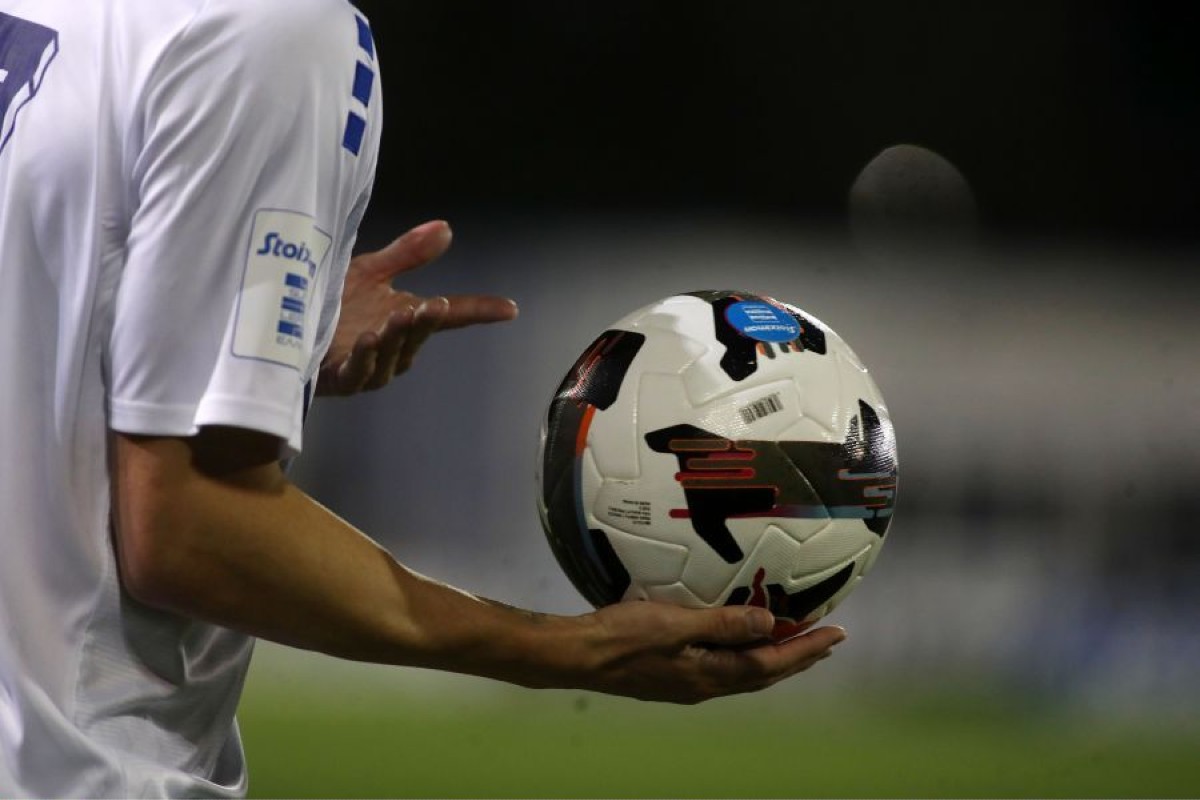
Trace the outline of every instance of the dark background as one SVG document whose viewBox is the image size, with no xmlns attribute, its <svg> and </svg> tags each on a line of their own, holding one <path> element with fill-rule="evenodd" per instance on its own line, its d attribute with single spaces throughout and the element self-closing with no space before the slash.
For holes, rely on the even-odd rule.
<svg viewBox="0 0 1200 800">
<path fill-rule="evenodd" d="M 1194 240 L 1200 119 L 1196 92 L 1200 63 L 1195 10 L 1189 5 L 1146 2 L 821 2 L 634 2 L 391 3 L 365 0 L 357 5 L 372 18 L 383 57 L 388 123 L 377 207 L 452 215 L 468 208 L 622 210 L 687 206 L 755 212 L 771 210 L 825 217 L 843 214 L 847 188 L 863 165 L 885 146 L 907 141 L 936 150 L 962 169 L 974 188 L 988 229 L 1006 233 L 1098 236 L 1134 240 Z"/>
<path fill-rule="evenodd" d="M 442 216 L 454 224 L 454 248 L 436 264 L 398 278 L 397 286 L 425 295 L 481 291 L 514 297 L 522 309 L 517 321 L 432 336 L 410 372 L 379 393 L 315 403 L 292 476 L 417 571 L 510 604 L 563 615 L 589 610 L 552 558 L 536 514 L 536 453 L 546 405 L 569 367 L 598 333 L 634 309 L 679 291 L 736 286 L 793 302 L 847 338 L 886 398 L 901 457 L 897 514 L 876 567 L 829 619 L 851 633 L 831 662 L 763 696 L 731 698 L 700 713 L 564 693 L 534 694 L 474 680 L 351 665 L 260 645 L 244 723 L 260 796 L 1196 796 L 1200 651 L 1200 316 L 1194 178 L 1200 165 L 1195 11 L 1151 2 L 695 2 L 366 2 L 383 62 L 386 142 L 361 247 L 375 248 L 420 221 Z M 983 236 L 945 237 L 847 211 L 850 187 L 869 160 L 897 143 L 920 144 L 945 156 L 965 175 L 983 224 Z M 930 188 L 916 174 L 880 192 L 902 207 Z M 953 191 L 932 209 L 956 213 Z"/>
</svg>

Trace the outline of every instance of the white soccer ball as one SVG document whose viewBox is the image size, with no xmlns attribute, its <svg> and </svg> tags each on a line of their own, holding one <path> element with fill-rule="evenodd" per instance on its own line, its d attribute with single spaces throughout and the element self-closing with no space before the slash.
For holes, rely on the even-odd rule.
<svg viewBox="0 0 1200 800">
<path fill-rule="evenodd" d="M 542 431 L 538 465 L 539 511 L 550 545 L 569 579 L 592 604 L 600 606 L 626 599 L 646 599 L 699 607 L 746 603 L 767 608 L 777 616 L 776 639 L 793 635 L 829 612 L 852 591 L 874 562 L 888 529 L 896 497 L 897 465 L 895 438 L 887 409 L 866 368 L 842 339 L 815 317 L 770 298 L 739 291 L 701 291 L 666 298 L 627 315 L 598 337 L 567 374 L 551 402 Z"/>
</svg>

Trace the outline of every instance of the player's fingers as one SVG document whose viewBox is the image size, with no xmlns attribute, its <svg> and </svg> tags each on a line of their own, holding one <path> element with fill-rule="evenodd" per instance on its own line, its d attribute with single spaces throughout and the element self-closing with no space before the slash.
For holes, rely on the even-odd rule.
<svg viewBox="0 0 1200 800">
<path fill-rule="evenodd" d="M 807 669 L 830 653 L 834 647 L 846 638 L 845 630 L 837 626 L 825 626 L 808 632 L 779 644 L 768 644 L 747 650 L 742 653 L 774 681 Z"/>
<path fill-rule="evenodd" d="M 379 336 L 371 331 L 359 336 L 346 359 L 339 367 L 336 374 L 337 391 L 344 394 L 351 394 L 362 390 L 375 370 L 376 350 L 379 340 Z"/>
<path fill-rule="evenodd" d="M 402 273 L 424 266 L 444 254 L 451 244 L 453 237 L 451 227 L 444 221 L 438 220 L 424 223 L 413 228 L 405 233 L 381 250 L 360 257 L 362 267 L 377 278 L 389 280 Z"/>
<path fill-rule="evenodd" d="M 373 371 L 366 384 L 366 389 L 373 390 L 384 387 L 397 372 L 398 363 L 405 345 L 415 323 L 415 313 L 418 303 L 414 298 L 410 303 L 393 312 L 389 317 L 376 349 L 377 355 Z"/>
<path fill-rule="evenodd" d="M 700 610 L 683 609 L 676 624 L 677 644 L 682 645 L 700 643 L 710 645 L 731 646 L 744 645 L 761 641 L 769 636 L 774 624 L 774 616 L 765 609 L 749 606 L 730 606 Z"/>
<path fill-rule="evenodd" d="M 831 654 L 833 646 L 845 635 L 840 629 L 823 628 L 824 633 L 810 638 L 800 637 L 781 644 L 768 643 L 744 650 L 711 649 L 700 652 L 699 661 L 702 676 L 698 683 L 701 698 L 761 690 L 811 667 Z"/>
<path fill-rule="evenodd" d="M 449 303 L 445 297 L 436 297 L 425 300 L 414 312 L 413 323 L 401 348 L 393 374 L 403 372 L 410 368 L 417 352 L 432 333 L 441 328 L 448 312 Z"/>
<path fill-rule="evenodd" d="M 832 647 L 815 654 L 810 655 L 792 663 L 789 667 L 782 671 L 772 675 L 771 683 L 779 682 L 811 668 L 821 661 L 831 657 L 834 653 L 834 648 Z"/>
<path fill-rule="evenodd" d="M 519 310 L 515 301 L 505 297 L 486 295 L 452 295 L 447 297 L 449 308 L 441 329 L 456 329 L 472 325 L 508 321 L 518 317 Z"/>
</svg>

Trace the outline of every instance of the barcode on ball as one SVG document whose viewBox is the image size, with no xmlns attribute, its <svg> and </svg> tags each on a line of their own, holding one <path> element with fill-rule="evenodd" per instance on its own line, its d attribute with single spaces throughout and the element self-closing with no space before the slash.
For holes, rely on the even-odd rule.
<svg viewBox="0 0 1200 800">
<path fill-rule="evenodd" d="M 738 410 L 744 424 L 749 425 L 772 414 L 777 413 L 783 410 L 783 404 L 777 392 Z"/>
</svg>

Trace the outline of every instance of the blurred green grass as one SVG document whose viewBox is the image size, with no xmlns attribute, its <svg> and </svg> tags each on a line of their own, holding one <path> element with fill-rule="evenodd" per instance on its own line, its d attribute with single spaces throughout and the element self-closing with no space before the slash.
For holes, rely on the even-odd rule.
<svg viewBox="0 0 1200 800">
<path fill-rule="evenodd" d="M 574 692 L 529 692 L 464 678 L 341 665 L 323 677 L 255 666 L 239 716 L 249 760 L 251 797 L 1200 797 L 1200 725 L 1183 720 L 1166 723 L 1151 716 L 1118 718 L 1051 711 L 1019 693 L 976 689 L 827 692 L 801 684 L 693 707 L 670 707 Z"/>
</svg>

